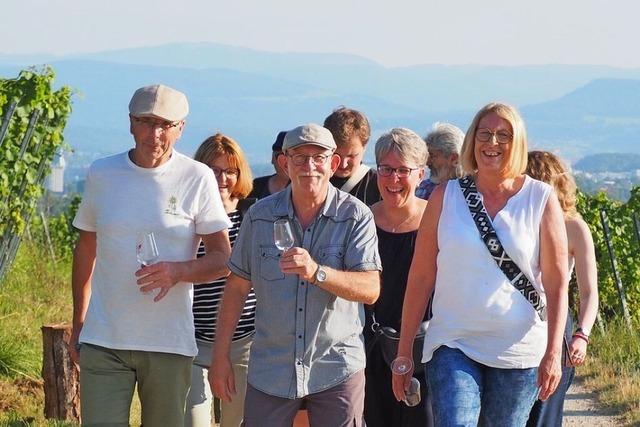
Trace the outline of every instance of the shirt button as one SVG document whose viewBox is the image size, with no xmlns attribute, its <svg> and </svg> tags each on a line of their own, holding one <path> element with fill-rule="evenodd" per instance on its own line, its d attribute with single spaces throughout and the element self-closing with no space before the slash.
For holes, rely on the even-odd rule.
<svg viewBox="0 0 640 427">
<path fill-rule="evenodd" d="M 298 338 L 301 339 L 302 339 L 302 335 L 298 335 Z"/>
<path fill-rule="evenodd" d="M 301 312 L 303 311 L 303 308 L 299 308 L 298 311 Z"/>
</svg>

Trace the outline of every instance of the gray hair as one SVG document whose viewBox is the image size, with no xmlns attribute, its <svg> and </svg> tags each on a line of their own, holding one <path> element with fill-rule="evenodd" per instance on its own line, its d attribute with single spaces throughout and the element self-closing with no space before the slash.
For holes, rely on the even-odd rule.
<svg viewBox="0 0 640 427">
<path fill-rule="evenodd" d="M 412 131 L 406 128 L 394 128 L 380 136 L 376 142 L 375 147 L 375 151 L 376 163 L 379 164 L 386 155 L 393 151 L 399 156 L 402 161 L 412 164 L 417 167 L 424 167 L 426 163 L 428 154 L 426 145 L 419 135 Z"/>
<path fill-rule="evenodd" d="M 465 135 L 463 131 L 454 125 L 449 123 L 441 122 L 437 122 L 433 124 L 432 129 L 426 136 L 424 140 L 428 148 L 434 149 L 440 151 L 445 155 L 460 154 Z"/>
</svg>

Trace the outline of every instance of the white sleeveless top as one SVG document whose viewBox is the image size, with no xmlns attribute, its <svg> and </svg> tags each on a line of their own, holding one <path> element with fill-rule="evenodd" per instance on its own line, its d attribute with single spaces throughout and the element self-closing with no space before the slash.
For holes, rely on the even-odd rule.
<svg viewBox="0 0 640 427">
<path fill-rule="evenodd" d="M 532 306 L 509 282 L 492 257 L 481 238 L 469 211 L 457 180 L 450 180 L 446 186 L 438 228 L 438 241 L 437 270 L 433 311 L 433 316 L 427 329 L 423 351 L 423 362 L 429 361 L 434 351 L 442 345 L 458 349 L 471 359 L 488 366 L 499 368 L 526 368 L 537 367 L 545 351 L 547 339 L 547 324 L 540 319 Z M 503 209 L 496 214 L 493 225 L 505 250 L 531 281 L 542 297 L 546 301 L 541 279 L 539 260 L 539 240 L 541 219 L 552 188 L 546 184 L 526 176 L 523 187 L 509 199 Z"/>
</svg>

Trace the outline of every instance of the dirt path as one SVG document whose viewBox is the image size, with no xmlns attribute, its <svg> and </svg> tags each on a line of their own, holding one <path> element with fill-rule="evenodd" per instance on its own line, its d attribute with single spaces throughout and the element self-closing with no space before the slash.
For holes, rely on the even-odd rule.
<svg viewBox="0 0 640 427">
<path fill-rule="evenodd" d="M 566 396 L 564 408 L 564 418 L 563 427 L 581 427 L 585 426 L 594 427 L 602 427 L 619 426 L 623 425 L 619 418 L 611 414 L 598 403 L 596 394 L 584 387 L 584 383 L 577 377 L 573 382 Z"/>
</svg>

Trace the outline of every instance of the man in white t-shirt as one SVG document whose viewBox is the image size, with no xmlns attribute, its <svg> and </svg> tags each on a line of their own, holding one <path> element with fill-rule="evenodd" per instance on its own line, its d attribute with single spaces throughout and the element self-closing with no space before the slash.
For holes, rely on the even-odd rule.
<svg viewBox="0 0 640 427">
<path fill-rule="evenodd" d="M 74 252 L 72 283 L 74 308 L 70 350 L 72 358 L 80 363 L 82 425 L 128 425 L 131 400 L 136 384 L 142 407 L 142 423 L 146 426 L 182 426 L 193 357 L 196 353 L 191 305 L 193 296 L 192 283 L 208 282 L 229 274 L 226 265 L 230 252 L 227 230 L 230 224 L 221 202 L 214 174 L 206 165 L 196 162 L 172 149 L 183 131 L 189 104 L 184 94 L 165 85 L 154 85 L 137 89 L 129 103 L 130 131 L 136 144 L 132 150 L 95 161 L 88 173 L 83 199 L 73 224 L 81 231 Z M 139 236 L 153 232 L 158 250 L 157 260 L 143 267 L 137 257 Z M 196 259 L 196 252 L 200 239 L 204 242 L 207 255 Z"/>
</svg>

